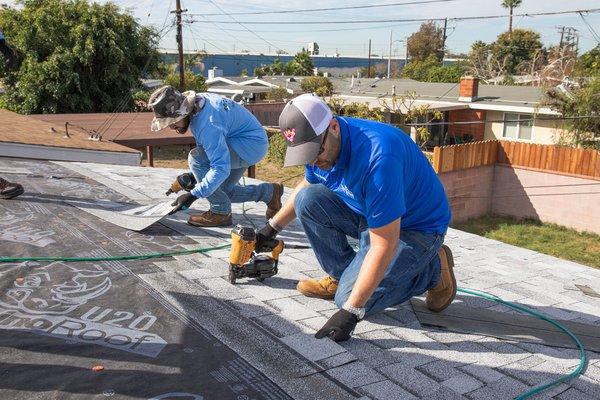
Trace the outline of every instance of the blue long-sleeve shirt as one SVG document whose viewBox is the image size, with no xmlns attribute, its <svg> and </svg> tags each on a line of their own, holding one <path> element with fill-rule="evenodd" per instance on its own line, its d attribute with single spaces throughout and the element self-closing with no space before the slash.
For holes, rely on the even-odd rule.
<svg viewBox="0 0 600 400">
<path fill-rule="evenodd" d="M 230 148 L 234 151 L 245 161 L 250 165 L 256 164 L 266 155 L 268 147 L 268 140 L 264 129 L 256 118 L 244 107 L 229 99 L 216 94 L 208 93 L 200 94 L 204 99 L 204 106 L 199 112 L 191 117 L 190 130 L 196 141 L 197 146 L 202 147 L 210 162 L 210 169 L 201 181 L 191 190 L 191 194 L 199 198 L 204 198 L 211 195 L 227 178 L 231 172 L 230 153 Z"/>
</svg>

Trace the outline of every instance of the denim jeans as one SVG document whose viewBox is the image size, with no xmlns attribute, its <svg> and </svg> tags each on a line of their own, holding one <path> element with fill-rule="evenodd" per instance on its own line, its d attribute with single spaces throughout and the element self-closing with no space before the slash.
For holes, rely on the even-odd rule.
<svg viewBox="0 0 600 400">
<path fill-rule="evenodd" d="M 337 196 L 324 185 L 317 184 L 306 187 L 297 193 L 294 206 L 297 217 L 301 223 L 319 262 L 324 271 L 339 282 L 335 298 L 336 307 L 341 308 L 350 295 L 370 244 L 369 232 L 365 218 L 352 210 Z M 438 251 L 443 242 L 444 235 L 407 230 L 401 230 L 400 239 L 396 253 L 386 271 L 382 280 L 365 306 L 367 315 L 376 313 L 390 307 L 404 302 L 414 296 L 420 295 L 439 282 L 441 265 L 438 256 Z M 356 252 L 349 244 L 347 236 L 361 240 L 359 248 Z"/>
<path fill-rule="evenodd" d="M 245 186 L 239 185 L 239 181 L 243 175 L 249 164 L 238 156 L 237 153 L 230 148 L 230 162 L 231 168 L 229 176 L 207 199 L 210 204 L 210 209 L 213 213 L 220 214 L 227 214 L 231 213 L 231 203 L 239 203 L 252 201 L 269 203 L 273 195 L 273 186 L 269 183 L 264 183 L 257 185 L 251 185 Z M 210 162 L 204 150 L 200 147 L 196 147 L 188 154 L 188 164 L 197 182 L 201 181 L 210 169 Z"/>
</svg>

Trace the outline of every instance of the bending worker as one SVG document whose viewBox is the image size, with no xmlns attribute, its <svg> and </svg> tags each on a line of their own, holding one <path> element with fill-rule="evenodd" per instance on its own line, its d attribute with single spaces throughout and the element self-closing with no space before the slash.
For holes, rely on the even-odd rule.
<svg viewBox="0 0 600 400">
<path fill-rule="evenodd" d="M 188 224 L 205 227 L 226 226 L 232 225 L 231 204 L 251 201 L 267 203 L 266 217 L 269 218 L 281 208 L 282 185 L 266 183 L 244 186 L 239 185 L 239 181 L 246 169 L 260 161 L 267 154 L 268 140 L 265 131 L 256 118 L 242 106 L 231 100 L 216 94 L 188 92 L 180 93 L 171 86 L 164 86 L 153 93 L 149 100 L 149 106 L 153 109 L 155 116 L 151 126 L 151 131 L 159 131 L 168 127 L 182 134 L 190 129 L 197 146 L 188 154 L 188 161 L 195 185 L 189 192 L 179 196 L 173 204 L 176 207 L 173 212 L 189 208 L 192 203 L 199 198 L 206 198 L 210 204 L 210 209 L 200 214 L 189 216 Z"/>
<path fill-rule="evenodd" d="M 305 164 L 305 177 L 282 208 L 258 233 L 258 249 L 264 240 L 273 238 L 296 216 L 303 227 L 322 269 L 328 275 L 321 279 L 300 280 L 296 288 L 305 296 L 334 300 L 339 309 L 317 333 L 316 338 L 329 336 L 336 341 L 348 340 L 358 321 L 366 315 L 373 314 L 428 291 L 426 303 L 430 310 L 440 312 L 452 302 L 456 293 L 452 254 L 443 241 L 451 216 L 449 205 L 443 186 L 425 156 L 409 136 L 393 126 L 372 121 L 345 117 L 334 117 L 326 103 L 314 94 L 300 95 L 288 103 L 282 112 L 279 123 L 287 144 L 285 166 Z M 348 243 L 347 236 L 360 239 L 358 252 Z"/>
</svg>

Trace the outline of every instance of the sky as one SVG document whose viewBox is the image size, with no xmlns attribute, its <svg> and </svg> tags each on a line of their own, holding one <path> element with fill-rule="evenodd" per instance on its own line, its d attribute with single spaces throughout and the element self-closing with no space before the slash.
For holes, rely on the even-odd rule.
<svg viewBox="0 0 600 400">
<path fill-rule="evenodd" d="M 419 28 L 420 22 L 408 22 L 357 24 L 335 24 L 334 21 L 352 21 L 370 19 L 398 19 L 458 17 L 509 14 L 501 5 L 501 0 L 449 0 L 427 4 L 417 4 L 352 10 L 253 15 L 239 15 L 229 16 L 224 13 L 294 10 L 316 8 L 339 7 L 410 2 L 416 0 L 348 0 L 343 2 L 330 0 L 311 2 L 304 0 L 243 0 L 181 0 L 183 9 L 187 9 L 183 31 L 184 48 L 188 51 L 205 50 L 211 53 L 228 53 L 246 50 L 255 53 L 273 54 L 280 49 L 292 54 L 307 46 L 307 42 L 317 42 L 323 55 L 367 56 L 369 38 L 372 44 L 371 53 L 387 57 L 389 52 L 390 31 L 393 39 L 392 56 L 405 57 L 405 39 Z M 586 51 L 598 45 L 593 33 L 578 14 L 537 17 L 514 17 L 513 27 L 531 29 L 539 33 L 545 46 L 556 44 L 560 41 L 559 26 L 573 27 L 578 30 L 580 51 Z M 176 46 L 173 16 L 169 11 L 175 8 L 175 0 L 112 0 L 118 5 L 132 14 L 143 24 L 152 25 L 161 30 L 164 26 L 165 34 L 160 43 L 162 49 L 175 51 Z M 449 52 L 459 53 L 468 51 L 473 41 L 478 40 L 489 42 L 508 29 L 508 17 L 500 19 L 460 21 L 448 21 L 446 46 Z M 514 11 L 519 14 L 529 13 L 600 8 L 600 0 L 523 0 L 522 5 Z M 600 12 L 584 15 L 587 22 L 600 36 Z M 312 21 L 320 23 L 312 25 L 294 25 L 290 21 Z M 11 4 L 11 0 L 0 0 L 0 3 Z M 265 24 L 265 22 L 281 22 L 281 24 Z M 208 21 L 226 21 L 229 23 L 217 23 Z M 209 16 L 205 14 L 222 14 Z"/>
</svg>

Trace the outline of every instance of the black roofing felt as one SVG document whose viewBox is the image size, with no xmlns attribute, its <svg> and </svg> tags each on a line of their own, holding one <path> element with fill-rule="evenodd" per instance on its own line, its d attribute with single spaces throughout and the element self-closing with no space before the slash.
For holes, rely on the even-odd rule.
<svg viewBox="0 0 600 400">
<path fill-rule="evenodd" d="M 163 272 L 151 261 L 99 262 L 93 263 L 31 262 L 0 264 L 0 397 L 4 399 L 88 398 L 143 399 L 285 399 L 290 398 L 271 381 L 197 323 L 193 323 L 140 278 L 141 274 Z M 26 194 L 12 200 L 0 200 L 0 255 L 16 257 L 51 256 L 101 256 L 173 251 L 195 243 L 157 223 L 141 233 L 127 231 L 64 203 L 64 198 L 104 199 L 123 202 L 129 201 L 110 189 L 61 167 L 47 162 L 14 161 L 15 167 L 36 171 L 31 175 L 1 173 L 9 180 L 22 182 Z M 92 367 L 102 365 L 103 371 L 93 372 Z"/>
</svg>

